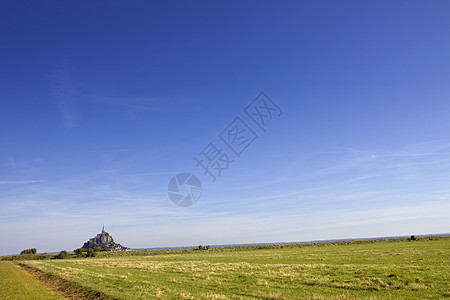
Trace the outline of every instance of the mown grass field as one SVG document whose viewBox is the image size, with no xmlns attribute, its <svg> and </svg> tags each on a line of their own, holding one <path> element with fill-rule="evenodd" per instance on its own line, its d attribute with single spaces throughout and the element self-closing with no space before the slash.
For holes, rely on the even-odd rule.
<svg viewBox="0 0 450 300">
<path fill-rule="evenodd" d="M 63 299 L 47 289 L 43 286 L 30 275 L 11 262 L 4 262 L 0 261 L 0 299 L 27 299 Z"/>
<path fill-rule="evenodd" d="M 191 251 L 187 253 L 164 254 L 154 255 L 158 252 L 133 252 L 101 257 L 82 259 L 31 261 L 25 262 L 29 265 L 120 299 L 256 299 L 359 299 L 443 299 L 450 298 L 450 238 L 437 239 L 439 240 L 398 241 L 386 243 L 360 243 L 345 245 L 286 247 L 275 249 L 255 249 L 235 251 Z"/>
</svg>

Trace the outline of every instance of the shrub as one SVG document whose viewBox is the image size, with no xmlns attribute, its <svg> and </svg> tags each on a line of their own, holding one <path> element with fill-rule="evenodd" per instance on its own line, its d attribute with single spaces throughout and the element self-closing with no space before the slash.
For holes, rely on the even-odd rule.
<svg viewBox="0 0 450 300">
<path fill-rule="evenodd" d="M 53 258 L 57 259 L 64 259 L 68 257 L 68 255 L 67 251 L 63 250 L 64 251 L 61 251 L 58 255 Z"/>
<path fill-rule="evenodd" d="M 210 246 L 205 246 L 199 245 L 198 247 L 193 249 L 194 250 L 208 250 Z"/>
<path fill-rule="evenodd" d="M 76 257 L 86 257 L 87 253 L 87 250 L 83 248 L 77 248 L 79 249 L 75 249 L 74 252 L 76 255 Z"/>
<path fill-rule="evenodd" d="M 95 257 L 96 254 L 93 249 L 89 249 L 88 248 L 86 257 Z"/>
<path fill-rule="evenodd" d="M 28 254 L 36 254 L 36 250 L 37 252 L 36 248 L 30 248 L 32 249 L 28 249 L 21 251 L 20 255 L 21 253 L 21 255 Z"/>
</svg>

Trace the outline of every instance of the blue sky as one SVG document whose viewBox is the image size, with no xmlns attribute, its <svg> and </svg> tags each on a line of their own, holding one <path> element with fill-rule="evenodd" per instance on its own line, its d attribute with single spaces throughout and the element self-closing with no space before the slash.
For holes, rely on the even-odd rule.
<svg viewBox="0 0 450 300">
<path fill-rule="evenodd" d="M 151 1 L 43 2 L 8 1 L 0 5 L 0 254 L 16 253 L 25 248 L 36 247 L 38 252 L 72 250 L 100 231 L 103 224 L 119 243 L 132 248 L 239 243 L 269 242 L 437 233 L 450 232 L 450 190 L 450 2 L 446 1 L 220 1 Z M 202 181 L 202 197 L 194 206 L 184 208 L 174 205 L 167 196 L 167 184 L 179 172 L 191 172 Z M 195 164 L 194 159 L 212 140 L 235 160 L 214 183 Z M 240 117 L 259 136 L 238 158 L 217 137 L 235 117 Z M 269 122 L 264 133 L 242 111 L 262 90 L 282 109 L 283 114 Z"/>
</svg>

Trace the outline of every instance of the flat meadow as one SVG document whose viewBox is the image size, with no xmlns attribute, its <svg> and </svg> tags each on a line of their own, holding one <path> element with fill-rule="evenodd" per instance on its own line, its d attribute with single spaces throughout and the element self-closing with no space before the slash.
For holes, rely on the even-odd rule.
<svg viewBox="0 0 450 300">
<path fill-rule="evenodd" d="M 387 242 L 321 244 L 279 245 L 275 247 L 237 247 L 193 251 L 136 251 L 117 253 L 104 253 L 102 257 L 76 259 L 27 261 L 26 264 L 96 291 L 121 299 L 150 299 L 154 298 L 169 299 L 444 299 L 450 297 L 450 237 L 443 237 L 436 239 L 423 239 L 416 241 L 399 240 Z"/>
</svg>

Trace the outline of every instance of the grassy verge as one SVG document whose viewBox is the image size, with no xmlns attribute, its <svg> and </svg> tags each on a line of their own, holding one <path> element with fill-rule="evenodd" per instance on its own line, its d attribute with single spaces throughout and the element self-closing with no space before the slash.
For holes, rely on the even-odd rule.
<svg viewBox="0 0 450 300">
<path fill-rule="evenodd" d="M 0 261 L 14 261 L 33 260 L 43 260 L 50 259 L 54 258 L 57 254 L 51 254 L 43 253 L 41 254 L 32 254 L 16 255 L 12 255 L 0 256 Z"/>
<path fill-rule="evenodd" d="M 31 276 L 22 270 L 16 265 L 10 262 L 0 262 L 0 299 L 64 299 L 43 286 Z"/>
<path fill-rule="evenodd" d="M 55 291 L 59 294 L 66 298 L 73 299 L 92 299 L 107 300 L 111 300 L 116 299 L 113 297 L 87 287 L 75 282 L 68 280 L 47 272 L 41 270 L 23 263 L 19 263 L 17 264 L 41 283 Z"/>
</svg>

